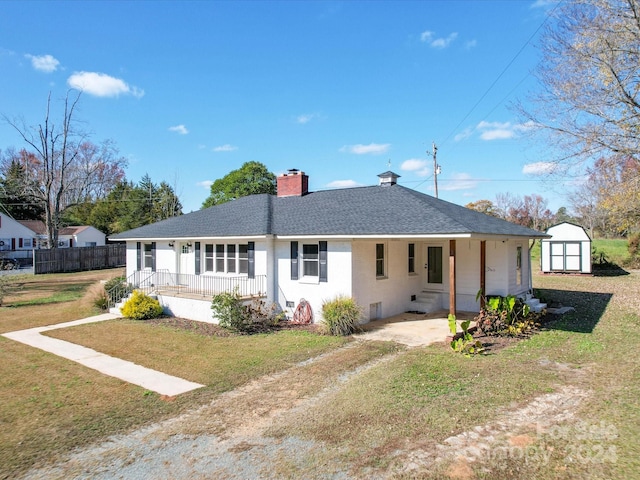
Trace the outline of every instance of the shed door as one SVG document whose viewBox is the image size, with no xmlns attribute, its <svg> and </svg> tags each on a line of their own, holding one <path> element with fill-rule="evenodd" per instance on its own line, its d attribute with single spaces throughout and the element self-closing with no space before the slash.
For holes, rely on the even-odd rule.
<svg viewBox="0 0 640 480">
<path fill-rule="evenodd" d="M 580 271 L 581 265 L 581 247 L 580 242 L 551 242 L 550 248 L 551 254 L 551 271 Z"/>
</svg>

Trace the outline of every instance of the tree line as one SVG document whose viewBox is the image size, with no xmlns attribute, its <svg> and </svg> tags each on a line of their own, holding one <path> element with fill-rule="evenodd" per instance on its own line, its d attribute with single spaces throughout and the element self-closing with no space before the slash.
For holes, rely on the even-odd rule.
<svg viewBox="0 0 640 480">
<path fill-rule="evenodd" d="M 52 113 L 51 96 L 47 99 L 45 115 L 42 122 L 34 126 L 27 126 L 24 120 L 10 118 L 3 114 L 4 120 L 17 131 L 26 146 L 20 149 L 10 148 L 0 151 L 0 208 L 17 220 L 41 220 L 45 224 L 49 246 L 55 248 L 58 244 L 58 232 L 67 225 L 92 225 L 107 234 L 116 233 L 174 216 L 182 214 L 182 207 L 173 187 L 166 182 L 154 183 L 147 174 L 137 183 L 126 180 L 124 170 L 128 162 L 120 154 L 114 142 L 108 140 L 98 144 L 92 142 L 87 135 L 76 126 L 75 113 L 81 94 L 69 92 L 63 102 L 63 113 L 57 122 Z"/>
</svg>

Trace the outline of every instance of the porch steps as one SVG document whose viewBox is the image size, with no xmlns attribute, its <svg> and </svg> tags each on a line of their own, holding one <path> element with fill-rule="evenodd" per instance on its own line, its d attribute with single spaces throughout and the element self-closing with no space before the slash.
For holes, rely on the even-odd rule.
<svg viewBox="0 0 640 480">
<path fill-rule="evenodd" d="M 439 293 L 427 292 L 423 291 L 416 295 L 416 299 L 410 302 L 408 311 L 412 311 L 424 313 L 431 313 L 437 311 L 441 309 L 441 299 Z"/>
<path fill-rule="evenodd" d="M 532 312 L 538 313 L 547 308 L 547 304 L 545 303 L 540 302 L 540 300 L 535 298 L 530 294 L 527 294 L 524 300 L 524 301 L 530 308 Z"/>
</svg>

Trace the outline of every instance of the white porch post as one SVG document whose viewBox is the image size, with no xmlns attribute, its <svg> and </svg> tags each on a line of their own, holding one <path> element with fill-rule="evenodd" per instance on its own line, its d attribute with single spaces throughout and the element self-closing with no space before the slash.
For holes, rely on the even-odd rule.
<svg viewBox="0 0 640 480">
<path fill-rule="evenodd" d="M 268 302 L 276 302 L 278 297 L 278 284 L 276 262 L 277 262 L 276 255 L 275 240 L 273 236 L 267 236 L 266 241 L 266 263 L 267 261 L 266 270 L 266 294 Z"/>
</svg>

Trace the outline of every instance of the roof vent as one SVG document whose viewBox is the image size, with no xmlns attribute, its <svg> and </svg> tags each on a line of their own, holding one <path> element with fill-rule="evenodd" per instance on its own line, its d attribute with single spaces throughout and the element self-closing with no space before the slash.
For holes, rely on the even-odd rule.
<svg viewBox="0 0 640 480">
<path fill-rule="evenodd" d="M 391 186 L 397 184 L 397 180 L 400 176 L 391 171 L 387 171 L 378 175 L 379 179 L 379 185 L 382 186 Z"/>
</svg>

